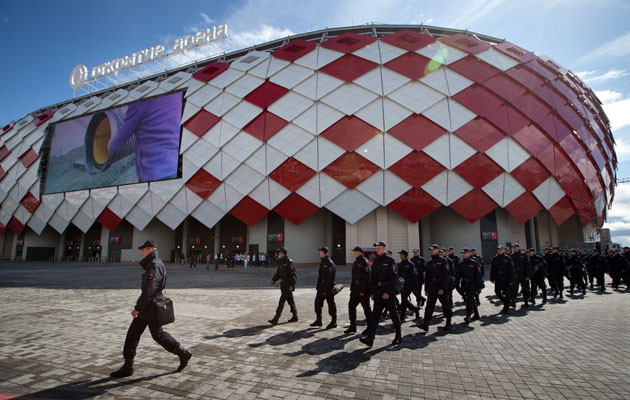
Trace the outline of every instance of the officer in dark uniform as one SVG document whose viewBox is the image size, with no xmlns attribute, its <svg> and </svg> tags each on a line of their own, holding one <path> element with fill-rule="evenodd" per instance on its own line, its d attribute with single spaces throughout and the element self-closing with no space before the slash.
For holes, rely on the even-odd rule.
<svg viewBox="0 0 630 400">
<path fill-rule="evenodd" d="M 448 332 L 451 328 L 451 324 L 452 310 L 448 295 L 450 280 L 449 264 L 446 258 L 439 256 L 440 248 L 436 243 L 429 247 L 431 253 L 431 258 L 426 262 L 425 292 L 427 295 L 427 303 L 425 311 L 423 324 L 419 328 L 428 332 L 430 321 L 432 317 L 436 301 L 439 299 L 442 306 L 444 316 L 446 319 L 446 324 L 442 329 Z"/>
<path fill-rule="evenodd" d="M 359 304 L 362 306 L 368 327 L 368 330 L 372 321 L 372 316 L 370 302 L 371 275 L 369 261 L 363 256 L 363 249 L 357 246 L 353 250 L 355 258 L 352 267 L 352 280 L 350 288 L 349 313 L 350 327 L 343 332 L 347 334 L 356 333 L 356 309 Z"/>
<path fill-rule="evenodd" d="M 460 257 L 455 254 L 454 249 L 453 247 L 449 247 L 447 250 L 447 254 L 448 258 L 452 260 L 455 267 L 461 262 Z"/>
<path fill-rule="evenodd" d="M 513 246 L 513 253 L 511 256 L 515 269 L 515 281 L 512 287 L 512 293 L 511 298 L 512 302 L 512 306 L 516 306 L 516 301 L 519 291 L 519 284 L 522 288 L 524 305 L 527 309 L 530 295 L 530 282 L 532 273 L 529 258 L 525 253 L 520 251 L 520 244 L 516 243 Z"/>
<path fill-rule="evenodd" d="M 535 298 L 539 288 L 542 293 L 542 304 L 547 304 L 547 287 L 545 281 L 547 267 L 544 258 L 536 253 L 534 247 L 527 250 L 529 254 L 530 263 L 532 267 L 531 292 L 531 296 L 532 304 L 536 305 Z"/>
<path fill-rule="evenodd" d="M 439 255 L 447 261 L 448 265 L 448 269 L 450 277 L 449 285 L 447 294 L 451 309 L 452 311 L 453 305 L 453 292 L 456 288 L 455 283 L 455 265 L 454 260 L 448 257 L 446 248 L 442 247 L 440 250 Z M 464 297 L 462 294 L 462 298 Z"/>
<path fill-rule="evenodd" d="M 328 255 L 329 249 L 325 246 L 318 249 L 321 258 L 320 262 L 318 279 L 316 288 L 317 292 L 315 300 L 315 306 L 316 320 L 309 326 L 314 327 L 322 327 L 322 311 L 324 300 L 327 302 L 329 315 L 331 316 L 331 321 L 326 327 L 326 329 L 331 329 L 336 328 L 337 313 L 336 306 L 334 299 L 333 289 L 335 284 L 336 269 L 336 265 Z"/>
<path fill-rule="evenodd" d="M 546 247 L 544 248 L 543 249 L 543 254 L 542 256 L 546 264 L 546 275 L 548 283 L 548 292 L 554 290 L 555 286 L 554 279 L 553 281 L 553 276 L 550 269 L 550 263 L 552 252 L 551 254 L 551 249 L 547 247 Z"/>
<path fill-rule="evenodd" d="M 167 276 L 165 266 L 157 251 L 157 244 L 152 240 L 148 240 L 138 248 L 142 251 L 143 259 L 139 262 L 143 269 L 141 288 L 142 292 L 131 312 L 133 319 L 128 330 L 123 350 L 124 364 L 120 369 L 110 374 L 112 378 L 130 377 L 133 373 L 133 364 L 140 337 L 148 326 L 153 339 L 165 349 L 170 352 L 179 356 L 180 363 L 177 370 L 181 371 L 186 367 L 192 355 L 189 351 L 185 350 L 170 334 L 164 331 L 157 321 L 154 301 L 163 297 Z"/>
<path fill-rule="evenodd" d="M 268 321 L 273 325 L 277 324 L 283 310 L 285 301 L 289 305 L 292 317 L 288 322 L 290 323 L 298 321 L 298 315 L 296 305 L 294 300 L 293 293 L 296 284 L 297 276 L 294 263 L 291 259 L 287 257 L 288 250 L 284 247 L 283 247 L 278 250 L 278 264 L 276 272 L 271 281 L 271 285 L 274 285 L 279 279 L 281 282 L 281 295 L 274 318 Z"/>
<path fill-rule="evenodd" d="M 594 256 L 593 251 L 592 249 L 589 249 L 586 256 L 585 257 L 584 262 L 586 266 L 586 270 L 588 275 L 588 280 L 591 291 L 592 290 L 594 289 L 595 275 L 595 271 L 591 262 L 592 257 Z"/>
<path fill-rule="evenodd" d="M 608 264 L 604 256 L 600 255 L 600 249 L 596 248 L 593 251 L 593 255 L 590 260 L 590 263 L 597 281 L 597 285 L 600 286 L 600 291 L 604 292 L 606 291 L 605 284 L 605 275 L 608 270 Z"/>
<path fill-rule="evenodd" d="M 386 254 L 386 244 L 381 241 L 374 243 L 376 249 L 377 257 L 372 265 L 371 286 L 371 296 L 374 302 L 374 307 L 372 315 L 372 323 L 368 331 L 368 335 L 359 340 L 369 347 L 372 347 L 376 331 L 378 327 L 381 314 L 384 308 L 388 310 L 393 324 L 396 331 L 396 335 L 391 345 L 396 345 L 402 343 L 401 324 L 398 312 L 394 299 L 396 295 L 396 287 L 398 279 L 397 267 L 394 259 Z"/>
<path fill-rule="evenodd" d="M 415 313 L 416 319 L 419 319 L 419 308 L 414 305 L 410 302 L 410 296 L 416 286 L 417 288 L 417 273 L 414 265 L 408 258 L 408 250 L 402 250 L 398 252 L 402 261 L 398 265 L 398 277 L 403 278 L 405 282 L 401 291 L 400 317 L 401 322 L 405 322 L 407 309 L 411 309 Z"/>
<path fill-rule="evenodd" d="M 413 293 L 416 298 L 416 304 L 419 309 L 425 304 L 426 298 L 422 294 L 422 288 L 424 284 L 425 278 L 425 266 L 426 262 L 424 258 L 420 254 L 419 249 L 413 249 L 413 256 L 411 259 L 415 266 L 418 279 L 418 284 Z"/>
<path fill-rule="evenodd" d="M 480 270 L 482 281 L 485 279 L 485 267 L 484 262 L 481 256 L 477 254 L 476 248 L 471 248 L 471 260 L 476 261 L 480 269 Z M 480 297 L 480 292 L 477 292 L 477 293 L 475 297 L 477 306 L 481 305 L 480 304 L 479 295 Z"/>
<path fill-rule="evenodd" d="M 625 257 L 621 255 L 619 249 L 615 249 L 612 259 L 612 268 L 615 272 L 614 273 L 612 283 L 613 288 L 619 289 L 619 286 L 624 279 L 626 275 L 627 263 L 628 263 Z"/>
<path fill-rule="evenodd" d="M 626 266 L 625 273 L 623 279 L 626 286 L 626 290 L 630 290 L 630 247 L 624 245 L 623 250 L 623 254 L 622 254 L 626 260 Z"/>
<path fill-rule="evenodd" d="M 455 284 L 459 292 L 463 293 L 466 305 L 466 317 L 464 321 L 468 324 L 469 322 L 477 320 L 480 318 L 475 298 L 476 293 L 480 292 L 483 288 L 483 282 L 481 278 L 481 273 L 476 261 L 472 260 L 472 254 L 470 248 L 465 248 L 462 250 L 463 260 L 457 265 L 455 273 Z M 471 315 L 473 316 L 471 320 Z"/>
<path fill-rule="evenodd" d="M 574 286 L 582 290 L 582 294 L 585 295 L 586 293 L 586 287 L 584 283 L 583 276 L 584 269 L 583 265 L 581 261 L 577 255 L 576 249 L 570 249 L 570 256 L 567 258 L 566 263 L 568 270 L 570 282 L 570 294 L 573 295 Z"/>
<path fill-rule="evenodd" d="M 552 246 L 552 252 L 549 257 L 548 262 L 549 273 L 552 277 L 551 281 L 554 286 L 551 287 L 554 292 L 554 297 L 558 297 L 563 300 L 564 278 L 567 275 L 566 270 L 566 263 L 564 258 L 559 252 L 559 246 Z"/>
<path fill-rule="evenodd" d="M 514 284 L 515 274 L 512 258 L 505 254 L 505 248 L 501 245 L 497 245 L 497 254 L 492 259 L 490 275 L 490 280 L 495 286 L 495 295 L 503 302 L 504 306 L 501 313 L 506 314 L 509 312 L 509 307 L 511 303 L 511 288 Z"/>
</svg>

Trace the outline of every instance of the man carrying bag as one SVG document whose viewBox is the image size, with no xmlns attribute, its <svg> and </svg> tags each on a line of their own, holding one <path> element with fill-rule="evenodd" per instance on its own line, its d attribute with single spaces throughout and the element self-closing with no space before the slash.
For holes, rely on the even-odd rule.
<svg viewBox="0 0 630 400">
<path fill-rule="evenodd" d="M 141 294 L 132 313 L 133 319 L 128 330 L 123 350 L 124 364 L 120 369 L 110 374 L 112 378 L 130 377 L 133 373 L 133 364 L 140 337 L 148 325 L 153 339 L 165 349 L 170 352 L 179 356 L 180 362 L 178 371 L 183 370 L 192 356 L 190 352 L 186 350 L 169 334 L 162 329 L 160 322 L 165 323 L 172 322 L 172 319 L 158 322 L 158 314 L 155 303 L 164 304 L 163 292 L 166 282 L 166 268 L 157 251 L 157 245 L 153 240 L 148 240 L 138 248 L 142 251 L 143 259 L 139 262 L 144 271 L 142 277 Z M 172 303 L 171 308 L 167 314 L 172 314 Z"/>
</svg>

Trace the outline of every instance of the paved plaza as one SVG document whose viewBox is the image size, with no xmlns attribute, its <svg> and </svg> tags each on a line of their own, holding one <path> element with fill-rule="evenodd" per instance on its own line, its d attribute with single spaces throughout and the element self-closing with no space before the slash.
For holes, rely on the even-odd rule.
<svg viewBox="0 0 630 400">
<path fill-rule="evenodd" d="M 96 398 L 141 399 L 152 398 L 249 399 L 261 398 L 384 399 L 428 398 L 433 399 L 630 399 L 630 293 L 608 291 L 607 295 L 588 291 L 585 299 L 579 296 L 524 310 L 519 309 L 507 317 L 501 316 L 489 282 L 482 295 L 481 320 L 464 326 L 461 298 L 455 293 L 454 331 L 446 335 L 436 330 L 442 318 L 437 318 L 427 334 L 409 320 L 403 325 L 403 346 L 390 347 L 393 332 L 390 321 L 383 322 L 371 350 L 359 342 L 359 336 L 342 334 L 348 321 L 347 304 L 349 291 L 346 287 L 336 298 L 339 311 L 339 327 L 328 331 L 307 326 L 314 320 L 313 305 L 317 267 L 298 267 L 298 288 L 295 295 L 300 318 L 299 323 L 283 323 L 291 317 L 287 307 L 279 325 L 272 328 L 267 322 L 273 315 L 280 293 L 278 285 L 268 286 L 274 270 L 262 268 L 206 270 L 203 264 L 193 271 L 186 266 L 168 264 L 167 295 L 174 300 L 177 321 L 165 328 L 194 354 L 189 365 L 182 373 L 173 373 L 179 360 L 156 345 L 146 330 L 138 349 L 134 377 L 112 381 L 108 374 L 121 366 L 124 338 L 139 291 L 141 269 L 138 265 L 110 264 L 0 264 L 0 399 L 13 398 L 91 399 Z M 350 267 L 338 267 L 337 281 L 349 285 Z M 324 326 L 330 319 L 324 314 Z"/>
</svg>

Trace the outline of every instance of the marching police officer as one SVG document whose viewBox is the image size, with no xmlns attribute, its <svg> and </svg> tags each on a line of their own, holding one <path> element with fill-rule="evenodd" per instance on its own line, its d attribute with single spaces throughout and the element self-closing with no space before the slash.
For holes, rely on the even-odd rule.
<svg viewBox="0 0 630 400">
<path fill-rule="evenodd" d="M 315 306 L 316 320 L 309 326 L 314 327 L 322 327 L 322 311 L 324 300 L 327 302 L 329 315 L 331 316 L 331 321 L 326 327 L 326 329 L 331 329 L 336 328 L 337 313 L 336 306 L 334 299 L 333 289 L 335 284 L 336 269 L 336 265 L 328 255 L 329 249 L 325 246 L 318 249 L 321 258 L 320 262 L 318 279 L 316 288 L 317 292 L 315 300 Z"/>
<path fill-rule="evenodd" d="M 481 275 L 482 281 L 485 279 L 485 266 L 482 257 L 477 254 L 476 248 L 471 248 L 471 260 L 476 261 L 479 267 Z M 479 306 L 480 302 L 479 298 L 480 292 L 477 292 L 475 297 L 477 306 Z"/>
<path fill-rule="evenodd" d="M 558 297 L 563 300 L 564 280 L 564 276 L 567 275 L 566 270 L 566 263 L 564 258 L 559 252 L 559 246 L 553 246 L 551 255 L 549 256 L 548 263 L 549 272 L 552 277 L 551 283 L 553 284 L 552 289 L 554 292 L 554 297 Z"/>
<path fill-rule="evenodd" d="M 501 313 L 506 314 L 509 312 L 509 308 L 511 304 L 511 288 L 514 284 L 515 274 L 512 258 L 505 254 L 505 248 L 501 245 L 497 245 L 497 254 L 493 257 L 491 265 L 490 280 L 495 286 L 495 295 L 503 302 L 504 306 Z"/>
<path fill-rule="evenodd" d="M 442 329 L 448 332 L 451 328 L 451 324 L 452 310 L 448 295 L 450 280 L 449 264 L 447 260 L 439 255 L 440 249 L 436 243 L 429 247 L 431 253 L 431 258 L 426 262 L 425 292 L 427 295 L 427 302 L 425 311 L 423 324 L 419 328 L 428 332 L 430 321 L 432 317 L 435 305 L 438 298 L 442 306 L 443 312 L 446 319 L 446 324 Z"/>
<path fill-rule="evenodd" d="M 450 277 L 449 285 L 447 295 L 450 305 L 452 311 L 453 305 L 453 292 L 456 288 L 455 283 L 455 265 L 454 260 L 448 257 L 446 248 L 442 247 L 440 250 L 439 255 L 447 261 L 448 265 L 448 269 Z"/>
<path fill-rule="evenodd" d="M 597 281 L 597 285 L 600 286 L 600 291 L 604 292 L 606 291 L 605 284 L 605 274 L 608 270 L 608 264 L 604 256 L 600 255 L 600 249 L 596 248 L 593 251 L 593 255 L 590 259 L 590 263 L 595 276 Z"/>
<path fill-rule="evenodd" d="M 547 303 L 547 287 L 545 281 L 547 267 L 544 258 L 536 254 L 534 247 L 527 250 L 529 254 L 530 263 L 532 267 L 531 292 L 531 300 L 533 305 L 536 305 L 535 299 L 538 289 L 540 289 L 542 293 L 542 303 L 543 305 Z"/>
<path fill-rule="evenodd" d="M 363 249 L 357 246 L 353 250 L 355 258 L 352 267 L 352 281 L 350 289 L 350 299 L 348 304 L 349 310 L 350 327 L 343 332 L 347 334 L 356 333 L 356 309 L 359 304 L 362 306 L 368 327 L 368 330 L 372 321 L 372 316 L 370 302 L 371 275 L 369 261 L 363 256 Z"/>
<path fill-rule="evenodd" d="M 141 288 L 142 292 L 131 312 L 133 318 L 128 330 L 123 350 L 124 364 L 120 369 L 110 374 L 112 378 L 130 377 L 133 373 L 133 364 L 140 338 L 142 334 L 148 326 L 153 339 L 166 350 L 179 356 L 180 363 L 177 370 L 181 371 L 186 367 L 192 355 L 189 351 L 185 350 L 170 334 L 164 331 L 157 321 L 155 305 L 154 301 L 163 297 L 167 276 L 165 266 L 158 254 L 156 241 L 148 240 L 137 249 L 142 251 L 143 259 L 139 262 L 143 269 Z"/>
<path fill-rule="evenodd" d="M 477 320 L 480 318 L 476 302 L 475 295 L 483 289 L 483 282 L 481 278 L 481 273 L 476 261 L 472 260 L 471 255 L 471 250 L 467 248 L 462 249 L 463 259 L 457 266 L 455 273 L 455 285 L 464 296 L 466 304 L 466 317 L 464 321 L 468 324 L 469 322 Z M 473 316 L 471 320 L 471 315 Z"/>
<path fill-rule="evenodd" d="M 411 294 L 417 286 L 417 275 L 415 266 L 412 262 L 408 260 L 408 250 L 403 250 L 399 251 L 401 261 L 398 265 L 398 277 L 403 278 L 405 282 L 401 291 L 400 318 L 403 323 L 406 318 L 406 313 L 407 309 L 411 309 L 415 313 L 416 319 L 419 319 L 419 308 L 412 304 L 409 300 Z"/>
<path fill-rule="evenodd" d="M 527 309 L 530 295 L 530 282 L 532 273 L 529 258 L 525 253 L 521 252 L 520 248 L 520 244 L 516 243 L 513 246 L 513 253 L 511 256 L 515 269 L 515 281 L 512 287 L 512 294 L 511 298 L 512 302 L 512 306 L 515 306 L 519 290 L 519 284 L 522 288 L 524 305 Z"/>
<path fill-rule="evenodd" d="M 290 323 L 298 321 L 298 317 L 297 310 L 293 295 L 293 292 L 295 288 L 297 276 L 294 263 L 291 259 L 287 257 L 288 250 L 284 247 L 283 247 L 278 250 L 278 266 L 275 274 L 271 281 L 271 285 L 274 285 L 279 279 L 281 282 L 281 295 L 274 318 L 268 321 L 273 325 L 277 324 L 283 310 L 285 301 L 289 305 L 292 317 L 288 322 Z"/>
<path fill-rule="evenodd" d="M 422 288 L 424 284 L 425 278 L 424 279 L 425 271 L 425 266 L 426 262 L 424 258 L 420 255 L 420 251 L 416 248 L 417 249 L 413 249 L 413 256 L 411 260 L 414 264 L 416 268 L 416 272 L 418 280 L 417 286 L 414 290 L 414 295 L 416 298 L 416 306 L 419 308 L 423 306 L 427 299 L 422 295 Z"/>
<path fill-rule="evenodd" d="M 618 290 L 623 278 L 627 286 L 627 282 L 625 280 L 627 266 L 628 263 L 625 257 L 620 254 L 619 249 L 615 249 L 614 254 L 612 258 L 612 263 L 611 268 L 614 272 L 614 274 L 611 274 L 612 280 L 612 287 Z"/>
<path fill-rule="evenodd" d="M 396 335 L 392 343 L 394 345 L 402 343 L 401 324 L 396 304 L 394 300 L 396 295 L 396 287 L 398 279 L 397 267 L 395 261 L 386 252 L 386 244 L 380 241 L 373 244 L 376 248 L 377 256 L 372 266 L 371 285 L 371 296 L 374 302 L 374 308 L 372 314 L 372 323 L 368 330 L 368 335 L 359 340 L 369 347 L 372 347 L 375 335 L 383 309 L 388 309 L 393 325 L 396 331 Z"/>
<path fill-rule="evenodd" d="M 582 294 L 585 295 L 586 293 L 586 287 L 584 283 L 583 274 L 584 270 L 583 265 L 581 261 L 577 255 L 577 249 L 570 249 L 570 256 L 567 258 L 566 263 L 568 270 L 570 282 L 570 294 L 573 295 L 574 286 L 582 290 Z"/>
</svg>

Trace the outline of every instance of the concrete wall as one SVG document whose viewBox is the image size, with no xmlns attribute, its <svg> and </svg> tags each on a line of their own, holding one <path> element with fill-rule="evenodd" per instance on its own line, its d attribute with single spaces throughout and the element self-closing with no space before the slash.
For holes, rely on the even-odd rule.
<svg viewBox="0 0 630 400">
<path fill-rule="evenodd" d="M 431 223 L 430 235 L 431 237 L 431 243 L 435 243 L 442 247 L 453 247 L 458 255 L 463 247 L 473 247 L 477 248 L 479 254 L 481 248 L 480 227 L 479 222 L 470 223 L 455 211 L 447 207 L 442 207 L 430 215 Z M 429 252 L 425 250 L 425 255 Z"/>
<path fill-rule="evenodd" d="M 540 244 L 541 248 L 547 247 L 551 247 L 558 244 L 558 230 L 554 220 L 547 211 L 543 211 L 538 214 L 538 231 Z"/>
<path fill-rule="evenodd" d="M 320 258 L 317 249 L 318 247 L 325 246 L 332 248 L 330 228 L 331 223 L 329 220 L 331 217 L 330 211 L 324 209 L 320 209 L 305 220 L 298 226 L 285 219 L 284 230 L 285 245 L 289 252 L 289 256 L 295 263 L 319 263 Z"/>
<path fill-rule="evenodd" d="M 558 242 L 582 242 L 584 239 L 584 232 L 581 224 L 575 214 L 569 218 L 561 225 L 557 228 L 558 232 Z"/>
<path fill-rule="evenodd" d="M 520 243 L 524 248 L 526 243 L 525 226 L 520 224 L 510 213 L 503 209 L 497 209 L 496 214 L 497 226 L 498 244 L 505 245 L 508 243 Z"/>
<path fill-rule="evenodd" d="M 249 244 L 258 244 L 260 253 L 261 252 L 267 253 L 267 216 L 264 216 L 258 223 L 252 227 L 248 226 L 247 233 L 247 245 L 246 249 L 249 250 Z"/>
<path fill-rule="evenodd" d="M 25 231 L 24 246 L 22 258 L 26 259 L 28 247 L 55 247 L 55 257 L 61 256 L 61 250 L 59 246 L 61 236 L 55 229 L 48 225 L 47 225 L 40 236 L 39 235 L 27 227 Z"/>
<path fill-rule="evenodd" d="M 126 262 L 138 262 L 142 257 L 141 252 L 136 248 L 147 240 L 151 239 L 157 242 L 160 256 L 164 260 L 168 262 L 171 256 L 171 251 L 174 250 L 175 244 L 175 231 L 171 229 L 156 218 L 154 218 L 145 228 L 142 232 L 134 228 L 132 249 L 123 249 L 121 252 L 121 261 Z"/>
</svg>

